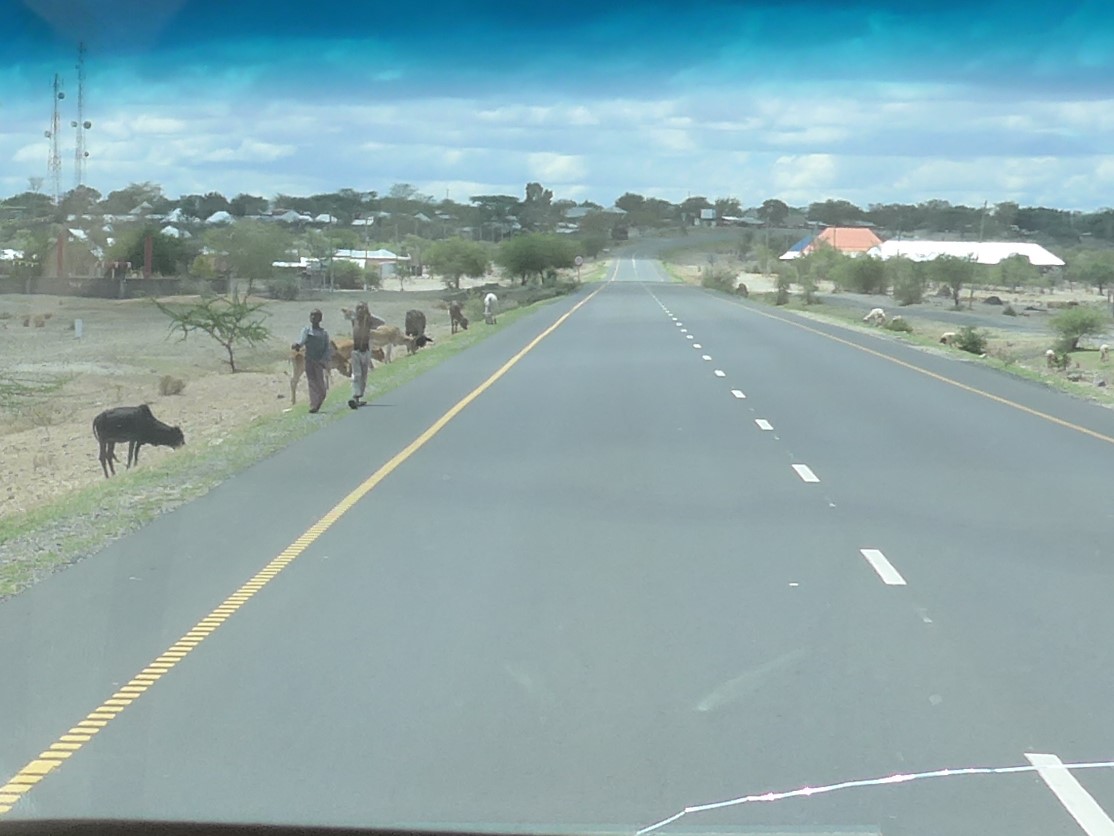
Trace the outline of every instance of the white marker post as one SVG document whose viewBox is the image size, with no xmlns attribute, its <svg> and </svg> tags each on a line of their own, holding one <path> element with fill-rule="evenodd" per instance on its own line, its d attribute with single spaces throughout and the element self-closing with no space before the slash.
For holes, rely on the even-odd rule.
<svg viewBox="0 0 1114 836">
<path fill-rule="evenodd" d="M 580 269 L 583 263 L 583 257 L 578 255 L 574 260 L 574 263 L 577 269 L 577 279 L 579 284 L 581 276 Z"/>
<path fill-rule="evenodd" d="M 81 339 L 83 335 L 83 319 L 74 319 L 74 326 L 75 338 Z"/>
</svg>

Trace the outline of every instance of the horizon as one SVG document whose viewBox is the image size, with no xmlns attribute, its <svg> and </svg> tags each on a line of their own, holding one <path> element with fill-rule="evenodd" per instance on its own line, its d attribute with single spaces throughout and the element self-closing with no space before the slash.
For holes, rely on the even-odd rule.
<svg viewBox="0 0 1114 836">
<path fill-rule="evenodd" d="M 940 201 L 969 206 L 1007 202 L 1085 212 L 1109 207 L 1114 180 L 1114 97 L 1107 80 L 1114 66 L 1112 12 L 1100 3 L 1045 4 L 1018 10 L 1002 2 L 974 8 L 956 3 L 857 3 L 836 8 L 816 2 L 762 3 L 699 2 L 680 9 L 658 1 L 611 11 L 579 0 L 543 12 L 485 1 L 462 8 L 435 0 L 418 17 L 399 7 L 320 0 L 311 8 L 285 0 L 268 3 L 268 13 L 206 0 L 0 0 L 15 21 L 0 51 L 0 191 L 13 195 L 27 191 L 30 177 L 44 177 L 43 192 L 53 193 L 48 169 L 51 80 L 63 75 L 60 192 L 72 189 L 78 42 L 87 44 L 85 96 L 89 158 L 83 183 L 105 194 L 136 182 L 160 182 L 167 194 L 309 195 L 402 182 L 461 204 L 477 194 L 521 195 L 525 182 L 539 181 L 559 198 L 609 205 L 626 191 L 679 203 L 689 196 L 737 199 L 747 207 L 775 197 L 794 207 L 834 199 L 859 205 Z"/>
</svg>

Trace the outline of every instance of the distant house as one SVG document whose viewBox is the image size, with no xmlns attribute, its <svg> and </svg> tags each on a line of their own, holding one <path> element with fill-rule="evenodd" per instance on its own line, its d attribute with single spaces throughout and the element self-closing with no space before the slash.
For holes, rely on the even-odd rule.
<svg viewBox="0 0 1114 836">
<path fill-rule="evenodd" d="M 313 218 L 313 223 L 326 224 L 334 224 L 338 222 L 338 218 L 328 213 L 322 213 Z"/>
<path fill-rule="evenodd" d="M 929 240 L 890 240 L 870 250 L 871 255 L 884 259 L 895 257 L 904 257 L 914 261 L 929 261 L 944 255 L 962 258 L 984 265 L 994 265 L 1010 257 L 1018 255 L 1026 257 L 1032 265 L 1041 268 L 1063 267 L 1066 262 L 1036 243 L 1009 242 L 933 241 Z"/>
<path fill-rule="evenodd" d="M 861 255 L 881 245 L 882 241 L 871 229 L 859 227 L 827 227 L 818 234 L 803 239 L 780 256 L 780 260 L 788 260 L 807 255 L 824 246 L 830 247 L 842 253 L 853 256 Z"/>
<path fill-rule="evenodd" d="M 333 261 L 345 261 L 357 264 L 364 268 L 379 268 L 381 276 L 386 277 L 392 275 L 396 264 L 401 263 L 409 263 L 411 259 L 407 256 L 400 256 L 386 249 L 370 250 L 338 249 L 333 256 Z"/>
</svg>

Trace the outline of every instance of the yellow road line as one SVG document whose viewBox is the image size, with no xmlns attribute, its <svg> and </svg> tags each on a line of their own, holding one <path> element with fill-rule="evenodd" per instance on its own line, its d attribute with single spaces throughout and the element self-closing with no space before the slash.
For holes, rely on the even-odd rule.
<svg viewBox="0 0 1114 836">
<path fill-rule="evenodd" d="M 1114 437 L 1096 431 L 977 388 L 861 345 L 849 340 L 832 335 L 789 318 L 772 314 L 733 302 L 727 302 L 752 313 L 793 326 L 872 355 L 960 389 L 1010 407 L 1068 429 L 1076 431 L 1101 441 L 1114 444 Z"/>
<path fill-rule="evenodd" d="M 23 795 L 90 740 L 144 693 L 149 686 L 176 665 L 222 625 L 228 616 L 265 587 L 349 510 L 440 431 L 464 409 L 502 377 L 528 353 L 605 288 L 605 282 L 561 316 L 513 356 L 482 383 L 452 407 L 411 443 L 346 496 L 317 522 L 223 602 L 203 618 L 182 637 L 86 717 L 98 723 L 81 723 L 58 737 L 44 752 L 24 766 L 4 784 L 0 785 L 0 816 L 8 813 Z"/>
</svg>

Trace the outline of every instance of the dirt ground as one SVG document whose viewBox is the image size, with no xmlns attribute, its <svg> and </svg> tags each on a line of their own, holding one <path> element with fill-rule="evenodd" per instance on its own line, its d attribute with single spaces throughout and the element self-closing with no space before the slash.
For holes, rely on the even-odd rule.
<svg viewBox="0 0 1114 836">
<path fill-rule="evenodd" d="M 107 407 L 148 403 L 159 420 L 183 427 L 188 445 L 219 445 L 228 433 L 258 417 L 291 409 L 289 344 L 297 338 L 313 306 L 322 308 L 325 328 L 334 336 L 351 336 L 351 327 L 339 310 L 365 298 L 373 313 L 401 327 L 408 308 L 424 310 L 428 332 L 436 341 L 450 336 L 449 318 L 437 279 L 406 279 L 404 293 L 393 280 L 385 290 L 341 292 L 290 302 L 263 300 L 273 338 L 264 346 L 237 351 L 237 374 L 230 373 L 223 348 L 206 335 L 168 336 L 167 319 L 149 300 L 110 300 L 34 295 L 0 295 L 0 519 L 13 517 L 76 489 L 104 480 L 91 427 L 93 418 Z M 158 382 L 166 374 L 185 382 L 181 395 L 161 395 Z M 143 447 L 143 463 L 174 454 L 170 449 Z M 304 408 L 308 394 L 304 379 L 298 386 L 297 408 Z M 43 327 L 22 324 L 26 315 L 43 317 Z M 75 335 L 74 320 L 82 320 L 82 337 Z M 332 384 L 349 385 L 334 373 Z"/>
</svg>

